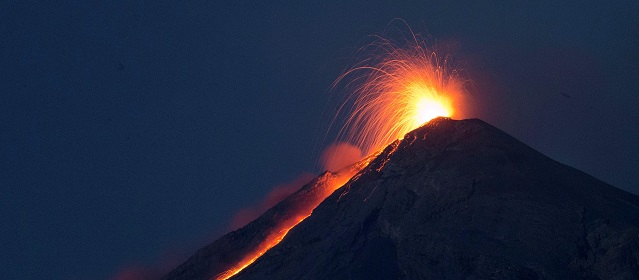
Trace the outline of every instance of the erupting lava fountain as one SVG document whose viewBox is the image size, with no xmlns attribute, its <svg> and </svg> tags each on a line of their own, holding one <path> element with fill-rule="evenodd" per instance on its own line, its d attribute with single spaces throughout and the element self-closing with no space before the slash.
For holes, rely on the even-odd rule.
<svg viewBox="0 0 639 280">
<path fill-rule="evenodd" d="M 269 226 L 269 230 L 263 233 L 264 239 L 256 243 L 255 247 L 249 248 L 229 267 L 212 278 L 217 280 L 227 279 L 239 273 L 280 242 L 291 229 L 312 214 L 313 209 L 337 189 L 341 187 L 366 166 L 384 147 L 432 119 L 439 116 L 452 117 L 463 93 L 463 85 L 458 78 L 457 72 L 447 68 L 449 56 L 445 56 L 442 61 L 434 51 L 425 47 L 425 42 L 411 31 L 411 39 L 400 45 L 380 36 L 375 36 L 376 40 L 359 51 L 369 57 L 357 63 L 339 76 L 333 85 L 334 88 L 341 87 L 347 93 L 333 120 L 335 123 L 341 113 L 345 115 L 345 122 L 337 134 L 337 142 L 346 142 L 359 148 L 368 157 L 357 163 L 335 172 L 326 172 L 308 185 L 306 190 L 293 195 L 303 197 L 287 202 L 292 212 L 280 217 Z"/>
<path fill-rule="evenodd" d="M 438 54 L 434 50 L 427 48 L 424 39 L 410 31 L 411 38 L 398 43 L 379 36 L 373 36 L 376 40 L 358 51 L 366 57 L 340 75 L 333 85 L 333 89 L 340 87 L 346 94 L 341 106 L 337 110 L 336 119 L 340 116 L 345 118 L 344 124 L 338 133 L 338 141 L 344 141 L 359 147 L 365 155 L 376 152 L 395 140 L 400 139 L 407 133 L 421 126 L 435 117 L 453 117 L 458 115 L 464 93 L 464 84 L 455 69 L 449 69 L 451 56 Z"/>
</svg>

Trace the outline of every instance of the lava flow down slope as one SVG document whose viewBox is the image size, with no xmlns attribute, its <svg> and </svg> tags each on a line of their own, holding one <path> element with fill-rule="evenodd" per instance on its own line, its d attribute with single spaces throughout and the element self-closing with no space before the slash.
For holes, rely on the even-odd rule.
<svg viewBox="0 0 639 280">
<path fill-rule="evenodd" d="M 552 160 L 498 129 L 478 119 L 454 120 L 447 118 L 436 118 L 392 143 L 379 154 L 349 169 L 349 179 L 342 180 L 343 186 L 332 187 L 328 196 L 316 207 L 312 206 L 308 216 L 294 218 L 303 221 L 288 231 L 281 241 L 234 275 L 232 279 L 496 279 L 639 279 L 639 197 L 609 185 L 580 171 Z M 326 179 L 340 177 L 332 173 L 325 173 L 248 225 L 223 237 L 198 252 L 163 279 L 214 279 L 226 273 L 255 246 L 255 241 L 264 237 L 276 222 L 293 208 L 300 207 Z"/>
</svg>

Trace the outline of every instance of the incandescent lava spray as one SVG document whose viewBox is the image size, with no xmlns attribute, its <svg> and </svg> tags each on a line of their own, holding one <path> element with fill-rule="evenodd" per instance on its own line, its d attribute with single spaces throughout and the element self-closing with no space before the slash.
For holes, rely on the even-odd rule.
<svg viewBox="0 0 639 280">
<path fill-rule="evenodd" d="M 337 127 L 337 120 L 343 119 L 343 125 L 338 127 L 336 143 L 344 142 L 357 147 L 368 157 L 354 164 L 335 172 L 326 172 L 284 201 L 290 209 L 286 211 L 288 216 L 281 217 L 263 232 L 264 239 L 253 247 L 243 251 L 242 256 L 226 270 L 214 276 L 213 279 L 227 279 L 240 272 L 281 241 L 291 229 L 311 215 L 314 208 L 337 189 L 345 185 L 375 157 L 384 147 L 432 119 L 439 116 L 452 117 L 457 113 L 456 109 L 463 96 L 463 85 L 455 70 L 448 67 L 450 56 L 438 54 L 434 50 L 427 48 L 423 38 L 409 30 L 410 36 L 399 43 L 380 36 L 373 36 L 374 41 L 359 50 L 357 55 L 364 57 L 341 74 L 333 84 L 333 88 L 343 94 L 339 94 L 341 100 L 330 127 Z"/>
</svg>

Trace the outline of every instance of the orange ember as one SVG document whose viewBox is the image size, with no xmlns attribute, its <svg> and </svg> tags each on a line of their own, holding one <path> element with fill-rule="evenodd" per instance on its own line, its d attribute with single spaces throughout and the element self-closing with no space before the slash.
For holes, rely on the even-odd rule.
<svg viewBox="0 0 639 280">
<path fill-rule="evenodd" d="M 346 99 L 336 114 L 342 114 L 347 119 L 338 134 L 338 140 L 351 143 L 361 148 L 365 155 L 378 150 L 395 140 L 400 139 L 408 132 L 439 116 L 450 117 L 457 113 L 453 109 L 461 100 L 464 85 L 458 78 L 456 72 L 447 67 L 450 57 L 446 55 L 443 60 L 434 51 L 427 48 L 421 37 L 412 33 L 411 39 L 400 45 L 390 40 L 379 37 L 372 43 L 361 50 L 367 58 L 356 64 L 337 79 L 333 86 L 343 86 L 346 93 Z"/>
</svg>

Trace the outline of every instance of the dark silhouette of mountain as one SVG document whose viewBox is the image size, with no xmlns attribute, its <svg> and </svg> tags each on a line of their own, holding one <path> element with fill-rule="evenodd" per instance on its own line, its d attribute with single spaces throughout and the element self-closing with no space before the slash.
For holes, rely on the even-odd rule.
<svg viewBox="0 0 639 280">
<path fill-rule="evenodd" d="M 437 118 L 390 145 L 347 183 L 323 201 L 308 218 L 292 229 L 282 241 L 232 279 L 561 279 L 639 279 L 639 197 L 611 186 L 575 169 L 552 160 L 496 128 L 478 119 L 456 120 Z M 291 202 L 313 186 L 312 182 L 242 229 L 230 233 L 199 251 L 164 279 L 208 279 L 224 270 L 224 263 L 235 258 L 260 235 L 272 219 L 286 212 Z"/>
</svg>

